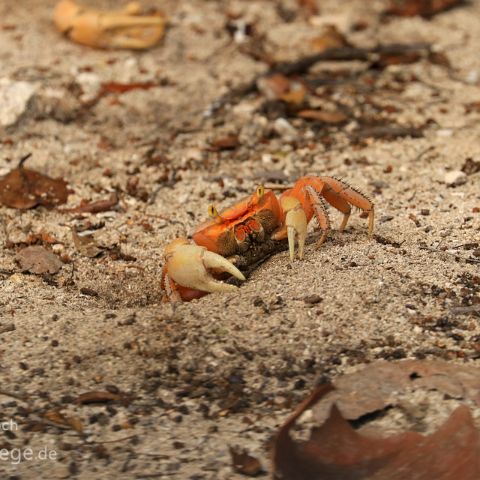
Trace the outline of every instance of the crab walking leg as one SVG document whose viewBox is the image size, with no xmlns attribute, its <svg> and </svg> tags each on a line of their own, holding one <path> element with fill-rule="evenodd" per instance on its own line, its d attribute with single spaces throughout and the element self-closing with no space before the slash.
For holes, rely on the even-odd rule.
<svg viewBox="0 0 480 480">
<path fill-rule="evenodd" d="M 371 238 L 374 226 L 374 204 L 366 196 L 349 185 L 345 182 L 333 177 L 323 176 L 321 177 L 304 177 L 301 181 L 305 184 L 311 187 L 320 194 L 333 206 L 345 214 L 341 225 L 340 230 L 344 229 L 348 221 L 350 215 L 350 211 L 348 204 L 355 206 L 369 213 L 368 233 Z"/>
<path fill-rule="evenodd" d="M 321 194 L 326 201 L 332 206 L 336 209 L 343 213 L 343 218 L 338 231 L 343 232 L 347 224 L 351 211 L 351 205 L 344 199 L 333 190 L 328 184 L 324 184 Z"/>
<path fill-rule="evenodd" d="M 332 177 L 328 177 L 319 177 L 322 182 L 329 186 L 332 190 L 349 203 L 369 213 L 368 232 L 370 238 L 373 234 L 374 222 L 374 205 L 372 201 L 368 199 L 365 195 L 356 190 L 345 182 Z M 345 217 L 343 222 L 341 222 L 346 224 Z"/>
<path fill-rule="evenodd" d="M 214 269 L 229 273 L 233 276 L 241 280 L 245 280 L 245 278 L 239 270 L 225 258 L 202 247 L 183 243 L 184 244 L 176 244 L 167 251 L 167 258 L 166 267 L 169 277 L 180 286 L 211 293 L 216 292 L 232 292 L 236 290 L 236 286 L 223 283 L 213 278 L 207 269 Z"/>
<path fill-rule="evenodd" d="M 312 187 L 308 185 L 304 188 L 310 198 L 311 204 L 316 218 L 322 231 L 322 235 L 317 243 L 318 247 L 322 245 L 325 241 L 330 230 L 331 225 L 326 206 L 318 192 Z"/>
</svg>

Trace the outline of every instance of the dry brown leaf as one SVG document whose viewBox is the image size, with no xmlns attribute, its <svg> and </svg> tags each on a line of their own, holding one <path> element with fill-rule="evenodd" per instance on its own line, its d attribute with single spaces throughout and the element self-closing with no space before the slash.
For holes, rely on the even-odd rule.
<svg viewBox="0 0 480 480">
<path fill-rule="evenodd" d="M 62 179 L 52 179 L 33 170 L 25 169 L 22 164 L 31 156 L 27 155 L 20 161 L 19 166 L 11 171 L 0 180 L 0 203 L 8 207 L 20 209 L 28 209 L 40 205 L 51 208 L 66 202 L 69 194 L 67 187 L 67 183 Z"/>
<path fill-rule="evenodd" d="M 100 95 L 107 93 L 120 94 L 126 93 L 133 90 L 147 90 L 159 86 L 158 84 L 150 82 L 138 82 L 126 83 L 112 82 L 102 83 Z"/>
<path fill-rule="evenodd" d="M 235 472 L 248 476 L 254 477 L 261 474 L 263 470 L 259 460 L 253 456 L 249 455 L 247 451 L 237 448 L 230 447 L 229 449 L 232 461 L 232 466 Z"/>
<path fill-rule="evenodd" d="M 78 213 L 97 213 L 111 210 L 118 205 L 119 200 L 118 195 L 115 193 L 108 198 L 109 199 L 90 202 L 82 200 L 79 206 L 69 209 L 62 209 L 61 212 Z"/>
<path fill-rule="evenodd" d="M 420 15 L 427 18 L 460 4 L 463 3 L 463 0 L 392 0 L 390 6 L 387 10 L 386 13 L 391 15 L 407 17 Z"/>
<path fill-rule="evenodd" d="M 22 271 L 27 271 L 36 274 L 46 274 L 44 273 L 55 274 L 60 270 L 63 264 L 59 257 L 41 246 L 30 246 L 23 249 L 18 252 L 15 258 L 16 261 L 19 265 Z"/>
<path fill-rule="evenodd" d="M 343 417 L 337 407 L 333 406 L 329 416 L 322 426 L 312 429 L 309 441 L 297 442 L 290 437 L 290 431 L 302 413 L 313 406 L 334 388 L 330 385 L 323 385 L 301 404 L 281 428 L 275 441 L 273 452 L 273 470 L 275 477 L 287 480 L 428 480 L 436 479 L 449 480 L 475 480 L 480 478 L 480 433 L 474 425 L 469 409 L 465 406 L 458 407 L 444 424 L 433 435 L 423 436 L 415 432 L 408 432 L 383 438 L 368 437 L 357 433 Z"/>
<path fill-rule="evenodd" d="M 375 63 L 377 67 L 382 68 L 393 65 L 399 65 L 416 63 L 418 61 L 423 57 L 422 53 L 417 51 L 393 53 L 387 53 L 383 52 L 379 54 L 379 58 Z"/>
<path fill-rule="evenodd" d="M 105 391 L 90 391 L 79 395 L 76 402 L 80 404 L 103 403 L 122 400 L 122 395 Z"/>
<path fill-rule="evenodd" d="M 356 372 L 344 375 L 334 381 L 336 390 L 314 408 L 314 418 L 319 422 L 325 419 L 332 404 L 336 403 L 345 418 L 352 420 L 356 419 L 368 413 L 383 409 L 388 405 L 395 405 L 395 397 L 398 392 L 420 389 L 437 390 L 453 398 L 473 400 L 480 407 L 480 368 L 468 365 L 459 365 L 437 360 L 405 360 L 397 362 L 377 361 Z"/>
<path fill-rule="evenodd" d="M 332 48 L 339 48 L 351 46 L 344 35 L 340 32 L 338 30 L 335 25 L 325 25 L 323 32 L 318 36 L 315 37 L 310 40 L 310 43 L 312 50 L 318 53 L 325 51 Z"/>
<path fill-rule="evenodd" d="M 59 410 L 53 409 L 48 411 L 43 415 L 45 419 L 60 426 L 67 427 L 71 428 L 79 433 L 83 433 L 83 425 L 81 421 L 78 417 L 74 416 L 67 416 L 62 413 Z"/>
<path fill-rule="evenodd" d="M 313 120 L 328 124 L 339 124 L 344 122 L 349 119 L 346 115 L 339 111 L 310 110 L 303 110 L 299 112 L 298 111 L 297 116 L 304 119 Z"/>
<path fill-rule="evenodd" d="M 237 148 L 240 144 L 238 135 L 229 135 L 227 136 L 218 138 L 212 141 L 210 149 L 212 151 L 231 150 Z"/>
</svg>

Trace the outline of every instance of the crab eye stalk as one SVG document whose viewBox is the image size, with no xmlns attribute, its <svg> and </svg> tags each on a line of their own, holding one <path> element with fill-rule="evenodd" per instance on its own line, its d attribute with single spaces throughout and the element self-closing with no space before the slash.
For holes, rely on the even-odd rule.
<svg viewBox="0 0 480 480">
<path fill-rule="evenodd" d="M 220 217 L 220 216 L 215 206 L 214 205 L 210 205 L 208 208 L 208 214 L 211 218 L 215 219 L 219 219 Z"/>
<path fill-rule="evenodd" d="M 259 185 L 256 190 L 256 193 L 259 198 L 263 197 L 265 193 L 265 189 L 263 185 Z"/>
</svg>

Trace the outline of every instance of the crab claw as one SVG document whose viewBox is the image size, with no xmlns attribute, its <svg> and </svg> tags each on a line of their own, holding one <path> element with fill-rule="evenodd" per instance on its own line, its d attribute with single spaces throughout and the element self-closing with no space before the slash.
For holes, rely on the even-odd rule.
<svg viewBox="0 0 480 480">
<path fill-rule="evenodd" d="M 211 293 L 216 292 L 233 292 L 238 288 L 233 285 L 223 283 L 215 279 L 208 270 L 226 272 L 244 282 L 245 276 L 230 262 L 225 258 L 204 248 L 190 243 L 184 239 L 177 239 L 167 246 L 165 250 L 166 256 L 166 265 L 169 277 L 180 286 Z"/>
<path fill-rule="evenodd" d="M 286 196 L 281 199 L 281 206 L 286 213 L 285 224 L 287 230 L 290 258 L 292 262 L 294 260 L 295 248 L 295 239 L 297 239 L 298 245 L 298 255 L 299 259 L 303 259 L 305 242 L 307 234 L 307 227 L 308 223 L 306 215 L 299 200 L 293 197 Z"/>
<path fill-rule="evenodd" d="M 82 7 L 76 4 L 74 0 L 61 0 L 55 7 L 53 18 L 57 29 L 75 42 L 97 48 L 113 48 L 144 49 L 152 47 L 164 36 L 165 19 L 160 15 L 140 15 L 141 5 L 137 2 L 131 2 L 124 9 L 115 11 L 105 11 Z"/>
</svg>

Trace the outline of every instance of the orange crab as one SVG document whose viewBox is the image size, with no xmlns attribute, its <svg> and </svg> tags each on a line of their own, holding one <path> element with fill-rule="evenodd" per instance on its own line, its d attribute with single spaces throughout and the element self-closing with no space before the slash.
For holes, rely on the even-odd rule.
<svg viewBox="0 0 480 480">
<path fill-rule="evenodd" d="M 259 244 L 267 240 L 280 241 L 287 239 L 291 262 L 295 256 L 295 240 L 298 245 L 298 258 L 303 259 L 308 223 L 315 216 L 322 232 L 317 245 L 321 245 L 326 239 L 331 226 L 325 201 L 344 214 L 339 230 L 343 231 L 348 221 L 352 205 L 368 213 L 368 228 L 369 236 L 373 234 L 374 220 L 374 205 L 367 197 L 341 180 L 326 176 L 319 177 L 307 176 L 298 180 L 291 189 L 286 190 L 278 199 L 273 191 L 259 186 L 254 194 L 244 199 L 237 204 L 219 213 L 213 205 L 208 208 L 211 219 L 201 224 L 193 235 L 193 244 L 185 239 L 176 239 L 165 248 L 165 263 L 162 274 L 162 284 L 170 300 L 191 300 L 207 293 L 234 291 L 237 287 L 219 281 L 220 275 L 225 272 L 241 280 L 245 280 L 244 276 L 235 265 L 240 257 Z"/>
</svg>

